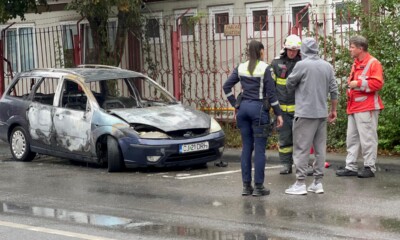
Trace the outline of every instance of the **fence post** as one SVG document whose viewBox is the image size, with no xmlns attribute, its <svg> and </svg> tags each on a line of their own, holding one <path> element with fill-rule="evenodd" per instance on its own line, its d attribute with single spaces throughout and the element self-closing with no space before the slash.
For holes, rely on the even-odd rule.
<svg viewBox="0 0 400 240">
<path fill-rule="evenodd" d="M 5 84 L 5 79 L 4 74 L 5 76 L 4 67 L 3 45 L 3 41 L 4 35 L 3 37 L 3 32 L 1 33 L 0 42 L 0 96 L 1 98 L 4 92 Z"/>
<path fill-rule="evenodd" d="M 6 30 L 10 28 L 11 26 L 15 24 L 15 22 L 13 22 L 1 31 L 0 40 L 0 96 L 1 98 L 5 90 L 5 78 L 4 65 L 4 61 L 8 61 L 4 56 L 4 42 L 5 34 Z M 11 75 L 12 77 L 12 71 L 11 64 L 8 62 L 10 70 Z"/>
<path fill-rule="evenodd" d="M 74 35 L 73 38 L 73 44 L 74 52 L 73 57 L 74 55 L 74 62 L 75 66 L 77 66 L 81 64 L 80 59 L 80 49 L 79 51 L 80 46 L 79 35 Z"/>
<path fill-rule="evenodd" d="M 128 69 L 131 70 L 139 72 L 143 71 L 142 70 L 141 59 L 141 55 L 140 46 L 141 48 L 140 42 L 134 35 L 133 33 L 129 31 L 128 34 L 128 48 L 127 52 L 128 56 Z"/>
<path fill-rule="evenodd" d="M 77 29 L 77 35 L 74 35 L 73 38 L 73 45 L 74 51 L 73 49 L 74 55 L 74 62 L 75 66 L 77 66 L 81 64 L 81 45 L 82 47 L 81 38 L 81 33 L 80 22 L 86 18 L 84 17 L 81 18 L 81 19 L 77 21 L 76 25 Z"/>
<path fill-rule="evenodd" d="M 173 88 L 174 90 L 174 97 L 179 101 L 181 100 L 182 94 L 182 71 L 181 67 L 180 50 L 180 22 L 182 17 L 192 9 L 188 8 L 185 12 L 178 17 L 175 23 L 175 26 L 173 26 L 172 35 L 172 41 L 171 45 L 172 49 L 171 53 L 172 53 L 173 76 L 173 80 L 174 84 Z"/>
<path fill-rule="evenodd" d="M 179 36 L 179 32 L 177 31 L 173 31 L 172 34 L 172 42 L 171 47 L 172 45 L 172 52 L 171 50 L 172 56 L 173 77 L 174 87 L 173 85 L 175 99 L 176 98 L 179 102 L 181 99 L 181 84 L 182 80 L 181 78 L 180 59 L 179 55 L 180 51 L 180 47 L 179 45 L 180 41 Z"/>
<path fill-rule="evenodd" d="M 311 7 L 311 4 L 309 2 L 307 5 L 296 14 L 296 22 L 292 29 L 292 34 L 295 34 L 299 36 L 300 37 L 302 37 L 302 24 L 301 26 L 302 19 L 301 14 L 307 10 L 309 9 L 307 8 Z"/>
</svg>

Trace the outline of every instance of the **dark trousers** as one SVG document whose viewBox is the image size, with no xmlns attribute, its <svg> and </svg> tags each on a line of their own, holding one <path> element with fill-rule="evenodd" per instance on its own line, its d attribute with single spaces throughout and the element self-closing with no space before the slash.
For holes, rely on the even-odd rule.
<svg viewBox="0 0 400 240">
<path fill-rule="evenodd" d="M 282 163 L 284 164 L 288 164 L 292 165 L 293 163 L 293 136 L 292 129 L 293 125 L 294 113 L 283 112 L 282 116 L 283 118 L 284 123 L 282 127 L 278 129 L 279 133 L 279 157 Z"/>
<path fill-rule="evenodd" d="M 243 100 L 240 105 L 240 107 L 236 117 L 237 119 L 237 125 L 240 130 L 242 139 L 242 153 L 241 158 L 242 180 L 245 183 L 252 183 L 252 154 L 254 149 L 254 166 L 255 170 L 254 179 L 255 184 L 264 184 L 264 174 L 266 159 L 265 153 L 268 135 L 269 133 L 269 113 L 265 110 L 261 101 Z"/>
</svg>

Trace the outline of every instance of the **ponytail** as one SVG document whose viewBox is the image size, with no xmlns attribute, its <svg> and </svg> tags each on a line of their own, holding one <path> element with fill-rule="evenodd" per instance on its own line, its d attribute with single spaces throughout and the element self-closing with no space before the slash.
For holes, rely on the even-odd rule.
<svg viewBox="0 0 400 240">
<path fill-rule="evenodd" d="M 254 40 L 252 40 L 249 45 L 249 61 L 248 70 L 251 76 L 253 73 L 261 57 L 261 50 L 265 48 L 264 47 L 262 43 L 258 41 Z"/>
</svg>

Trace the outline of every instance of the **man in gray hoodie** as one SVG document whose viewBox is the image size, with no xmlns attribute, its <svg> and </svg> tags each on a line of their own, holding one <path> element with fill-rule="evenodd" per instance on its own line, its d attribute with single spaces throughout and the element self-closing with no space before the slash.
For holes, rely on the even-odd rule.
<svg viewBox="0 0 400 240">
<path fill-rule="evenodd" d="M 288 77 L 286 87 L 289 92 L 295 92 L 295 100 L 296 104 L 293 127 L 293 159 L 296 166 L 296 175 L 297 181 L 284 192 L 288 194 L 305 195 L 307 191 L 317 193 L 323 193 L 322 178 L 323 178 L 326 153 L 327 127 L 327 121 L 330 123 L 334 122 L 337 116 L 336 108 L 337 108 L 338 89 L 333 68 L 331 64 L 322 59 L 318 55 L 318 44 L 314 38 L 305 38 L 302 43 L 301 48 L 302 60 L 296 64 L 292 72 Z M 306 189 L 305 179 L 307 174 L 307 170 L 310 151 L 311 146 L 314 146 L 315 155 L 314 168 L 314 182 Z M 330 93 L 331 105 L 329 115 L 327 103 Z"/>
</svg>

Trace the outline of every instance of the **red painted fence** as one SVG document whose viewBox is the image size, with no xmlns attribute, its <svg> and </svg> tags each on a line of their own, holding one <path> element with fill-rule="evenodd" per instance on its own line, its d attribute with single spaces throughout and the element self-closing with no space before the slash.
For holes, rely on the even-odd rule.
<svg viewBox="0 0 400 240">
<path fill-rule="evenodd" d="M 120 67 L 140 71 L 150 76 L 172 93 L 183 103 L 207 112 L 222 120 L 231 120 L 234 116 L 233 111 L 223 95 L 222 86 L 232 70 L 241 62 L 246 60 L 246 53 L 247 45 L 251 39 L 256 39 L 262 42 L 266 48 L 264 61 L 269 62 L 280 53 L 285 37 L 293 32 L 303 37 L 307 35 L 318 39 L 322 47 L 320 52 L 323 57 L 335 64 L 335 53 L 346 47 L 351 31 L 359 31 L 357 20 L 347 16 L 336 16 L 332 13 L 326 14 L 316 14 L 308 12 L 308 26 L 303 24 L 304 18 L 304 12 L 308 11 L 308 6 L 296 16 L 297 23 L 291 24 L 291 16 L 286 15 L 265 17 L 265 19 L 250 19 L 244 16 L 235 16 L 229 19 L 202 17 L 194 18 L 189 24 L 180 20 L 162 19 L 157 19 L 159 29 L 158 33 L 140 39 L 130 33 L 126 42 L 126 46 L 121 59 Z M 17 28 L 13 25 L 1 32 L 0 52 L 2 60 L 0 66 L 0 93 L 4 92 L 4 87 L 9 84 L 13 75 L 18 72 L 36 68 L 70 67 L 80 63 L 85 63 L 92 51 L 90 38 L 78 20 L 76 26 L 58 26 L 47 28 L 37 28 L 33 29 Z M 335 39 L 336 44 L 328 44 L 329 39 Z M 227 21 L 230 25 L 223 31 L 222 29 Z M 108 32 L 115 32 L 111 25 Z M 238 85 L 236 91 L 241 90 Z"/>
</svg>

